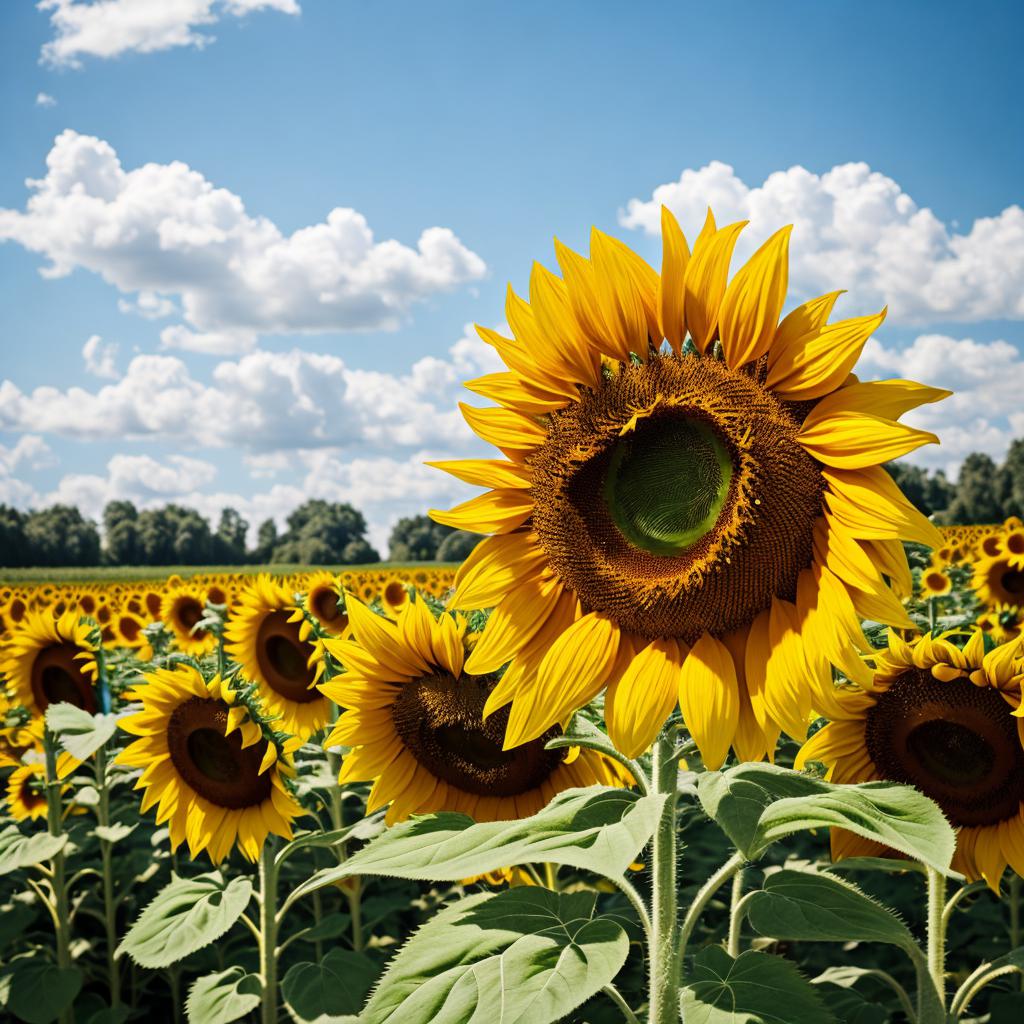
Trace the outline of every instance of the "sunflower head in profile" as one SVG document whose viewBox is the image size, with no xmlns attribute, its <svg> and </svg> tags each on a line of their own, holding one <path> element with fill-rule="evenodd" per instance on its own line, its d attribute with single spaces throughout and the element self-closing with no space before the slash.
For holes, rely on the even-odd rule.
<svg viewBox="0 0 1024 1024">
<path fill-rule="evenodd" d="M 46 817 L 47 813 L 46 780 L 45 765 L 40 761 L 21 765 L 14 770 L 7 780 L 6 791 L 7 812 L 14 821 L 32 820 Z"/>
<path fill-rule="evenodd" d="M 322 670 L 315 643 L 310 640 L 312 629 L 290 590 L 267 575 L 262 573 L 242 591 L 229 617 L 225 632 L 225 650 L 241 668 L 242 676 L 258 685 L 262 704 L 279 729 L 304 740 L 327 724 L 331 705 L 315 686 Z"/>
<path fill-rule="evenodd" d="M 399 578 L 392 578 L 385 583 L 380 594 L 381 602 L 385 609 L 392 618 L 397 617 L 403 608 L 410 602 L 412 586 Z"/>
<path fill-rule="evenodd" d="M 45 611 L 28 613 L 14 629 L 5 647 L 6 656 L 0 665 L 0 671 L 5 677 L 14 703 L 22 705 L 35 715 L 43 715 L 50 704 L 68 702 L 93 714 L 100 708 L 94 686 L 97 675 L 96 647 L 91 638 L 93 627 L 80 618 L 78 611 L 68 612 L 58 618 Z"/>
<path fill-rule="evenodd" d="M 1024 731 L 1021 714 L 1022 647 L 1017 640 L 985 652 L 984 633 L 975 629 L 962 649 L 953 643 L 953 633 L 906 642 L 890 631 L 888 648 L 878 653 L 874 680 L 865 691 L 839 691 L 830 722 L 808 740 L 797 755 L 796 768 L 812 762 L 824 762 L 831 781 L 845 783 L 886 780 L 912 785 L 936 802 L 959 833 L 953 867 L 973 880 L 983 878 L 995 889 L 1007 864 L 1019 875 L 1024 875 Z M 881 845 L 835 828 L 831 837 L 834 858 L 887 853 Z"/>
<path fill-rule="evenodd" d="M 213 650 L 216 645 L 216 637 L 212 632 L 196 626 L 205 615 L 206 595 L 204 589 L 190 582 L 180 581 L 167 589 L 162 598 L 160 617 L 166 628 L 173 634 L 177 648 L 183 653 L 199 657 Z"/>
<path fill-rule="evenodd" d="M 981 603 L 989 607 L 994 607 L 1001 604 L 1010 605 L 1024 604 L 1024 563 L 1019 563 L 1006 552 L 1002 551 L 991 557 L 979 559 L 975 566 L 971 585 Z"/>
<path fill-rule="evenodd" d="M 324 630 L 334 635 L 344 635 L 349 626 L 338 576 L 326 571 L 321 571 L 311 575 L 305 583 L 307 609 L 317 620 Z"/>
<path fill-rule="evenodd" d="M 324 745 L 353 747 L 344 759 L 339 781 L 373 781 L 367 811 L 389 804 L 386 821 L 400 821 L 412 814 L 444 810 L 461 811 L 480 821 L 521 818 L 539 811 L 557 792 L 576 786 L 629 784 L 619 764 L 593 751 L 575 748 L 546 750 L 545 743 L 562 732 L 556 725 L 525 744 L 509 749 L 505 738 L 508 713 L 504 708 L 485 718 L 484 707 L 496 681 L 493 675 L 475 676 L 464 671 L 467 637 L 465 620 L 444 612 L 436 619 L 422 599 L 409 601 L 395 620 L 377 615 L 350 594 L 346 599 L 354 640 L 325 640 L 326 648 L 348 671 L 320 686 L 333 701 L 346 708 Z"/>
<path fill-rule="evenodd" d="M 173 850 L 186 841 L 193 859 L 205 850 L 215 865 L 224 859 L 236 844 L 245 858 L 255 862 L 269 834 L 291 838 L 293 820 L 304 812 L 289 790 L 288 781 L 294 773 L 289 756 L 299 741 L 290 741 L 279 746 L 273 734 L 218 676 L 208 682 L 193 666 L 181 664 L 172 670 L 157 669 L 126 695 L 130 700 L 142 702 L 142 710 L 120 722 L 120 727 L 137 738 L 117 757 L 120 764 L 144 770 L 135 788 L 145 790 L 141 807 L 143 813 L 156 805 L 156 822 L 168 825 Z"/>
<path fill-rule="evenodd" d="M 488 700 L 488 712 L 510 704 L 509 742 L 532 741 L 607 686 L 606 711 L 612 739 L 623 752 L 637 754 L 649 745 L 677 701 L 708 767 L 720 766 L 732 745 L 741 757 L 764 755 L 777 725 L 803 737 L 810 713 L 832 689 L 832 664 L 861 681 L 867 672 L 854 647 L 867 648 L 858 617 L 910 627 L 902 605 L 885 581 L 908 573 L 901 539 L 941 546 L 940 534 L 903 496 L 882 464 L 937 438 L 898 423 L 901 413 L 948 394 L 907 380 L 861 383 L 850 371 L 884 313 L 829 323 L 838 291 L 799 305 L 780 321 L 787 290 L 789 228 L 777 232 L 729 281 L 729 263 L 743 223 L 718 228 L 710 214 L 691 250 L 674 217 L 663 210 L 661 275 L 625 245 L 595 230 L 589 260 L 555 243 L 561 278 L 535 264 L 528 303 L 510 291 L 505 312 L 515 338 L 478 328 L 509 368 L 466 384 L 498 407 L 462 407 L 469 425 L 504 457 L 434 464 L 487 492 L 433 518 L 450 527 L 493 535 L 480 543 L 458 572 L 454 608 L 496 607 L 467 670 L 482 675 L 516 659 Z"/>
</svg>

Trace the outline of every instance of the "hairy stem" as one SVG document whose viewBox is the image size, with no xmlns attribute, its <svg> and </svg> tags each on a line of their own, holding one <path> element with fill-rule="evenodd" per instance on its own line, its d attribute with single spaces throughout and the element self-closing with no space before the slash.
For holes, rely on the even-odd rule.
<svg viewBox="0 0 1024 1024">
<path fill-rule="evenodd" d="M 115 955 L 117 944 L 116 899 L 114 885 L 113 858 L 113 844 L 102 837 L 99 841 L 101 854 L 105 932 L 106 937 L 107 966 L 111 1008 L 117 1008 L 120 1004 L 120 967 Z M 110 812 L 109 789 L 107 779 L 107 752 L 102 746 L 96 753 L 96 778 L 99 797 L 97 816 L 99 825 L 105 828 L 110 827 Z"/>
<path fill-rule="evenodd" d="M 652 897 L 649 995 L 650 1003 L 649 1024 L 674 1024 L 678 1019 L 678 978 L 676 948 L 678 927 L 676 822 L 678 765 L 674 736 L 662 732 L 655 747 L 653 763 L 653 790 L 667 797 L 654 835 L 652 853 Z"/>
<path fill-rule="evenodd" d="M 277 1024 L 278 1012 L 277 987 L 277 918 L 276 914 L 277 892 L 277 872 L 273 840 L 269 836 L 261 852 L 259 870 L 260 926 L 259 930 L 260 974 L 262 987 L 261 1010 L 261 1024 Z"/>
<path fill-rule="evenodd" d="M 730 905 L 730 921 L 727 950 L 730 956 L 736 958 L 740 955 L 742 924 L 742 913 L 738 913 L 739 906 L 743 896 L 744 878 L 744 871 L 742 867 L 733 875 Z"/>
<path fill-rule="evenodd" d="M 946 902 L 946 877 L 932 867 L 927 867 L 927 956 L 928 974 L 937 995 L 940 1006 L 945 1009 L 945 966 L 946 950 L 944 913 Z"/>
<path fill-rule="evenodd" d="M 56 853 L 52 859 L 51 880 L 53 891 L 53 912 L 55 923 L 56 953 L 57 966 L 61 968 L 71 967 L 68 896 L 65 884 L 66 865 L 63 850 Z M 63 835 L 63 813 L 60 781 L 57 776 L 55 738 L 48 728 L 44 728 L 44 747 L 46 771 L 47 820 L 49 833 L 56 837 Z M 70 1020 L 70 1011 L 65 1011 L 60 1018 L 62 1022 Z"/>
</svg>

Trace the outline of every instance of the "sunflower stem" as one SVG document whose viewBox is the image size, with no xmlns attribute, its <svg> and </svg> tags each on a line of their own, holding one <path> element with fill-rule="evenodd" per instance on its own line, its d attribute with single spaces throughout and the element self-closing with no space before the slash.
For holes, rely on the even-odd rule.
<svg viewBox="0 0 1024 1024">
<path fill-rule="evenodd" d="M 678 972 L 676 966 L 676 947 L 678 927 L 677 888 L 677 825 L 676 821 L 678 766 L 674 734 L 664 731 L 659 737 L 654 751 L 652 784 L 654 792 L 665 795 L 666 799 L 653 840 L 652 857 L 652 923 L 649 955 L 650 965 L 649 1024 L 674 1024 L 678 1019 Z"/>
<path fill-rule="evenodd" d="M 277 871 L 273 841 L 269 836 L 261 852 L 259 866 L 260 900 L 260 926 L 259 930 L 260 974 L 262 986 L 261 1009 L 261 1024 L 277 1024 L 278 1012 L 277 987 L 277 907 Z"/>
<path fill-rule="evenodd" d="M 941 1006 L 945 1008 L 945 970 L 946 948 L 945 923 L 944 919 L 946 884 L 945 876 L 928 865 L 927 873 L 928 908 L 927 913 L 927 954 L 928 972 Z"/>
<path fill-rule="evenodd" d="M 683 963 L 689 941 L 704 910 L 720 887 L 742 869 L 745 862 L 743 855 L 738 852 L 732 855 L 705 883 L 698 892 L 686 913 L 679 934 L 677 951 L 676 974 L 678 978 L 682 978 Z M 742 898 L 738 902 L 735 910 L 737 919 L 742 920 L 749 900 Z"/>
<path fill-rule="evenodd" d="M 117 1009 L 120 1004 L 120 969 L 115 953 L 117 945 L 116 903 L 112 857 L 112 843 L 102 837 L 99 841 L 101 854 L 107 962 L 111 1009 Z M 97 818 L 100 826 L 107 829 L 110 825 L 110 813 L 109 790 L 107 779 L 107 754 L 104 746 L 96 752 L 96 777 L 99 800 L 97 808 Z"/>
<path fill-rule="evenodd" d="M 742 867 L 733 875 L 730 904 L 730 921 L 728 937 L 728 952 L 731 957 L 736 958 L 740 955 L 741 947 L 741 938 L 743 914 L 739 911 L 743 895 L 744 879 L 745 872 Z"/>
<path fill-rule="evenodd" d="M 936 625 L 936 598 L 933 597 L 928 600 L 929 628 L 929 632 L 934 633 Z"/>
<path fill-rule="evenodd" d="M 68 899 L 65 884 L 65 857 L 62 849 L 52 857 L 53 913 L 55 924 L 56 954 L 57 966 L 62 969 L 71 967 Z M 61 783 L 57 776 L 57 760 L 54 734 L 45 726 L 43 734 L 46 774 L 47 820 L 49 834 L 57 838 L 63 835 L 63 823 Z M 71 1020 L 70 1010 L 65 1010 L 59 1018 L 62 1024 Z"/>
</svg>

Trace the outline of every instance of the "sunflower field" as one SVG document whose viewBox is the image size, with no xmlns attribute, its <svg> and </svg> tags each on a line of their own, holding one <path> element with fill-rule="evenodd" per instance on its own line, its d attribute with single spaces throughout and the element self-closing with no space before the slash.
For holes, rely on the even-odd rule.
<svg viewBox="0 0 1024 1024">
<path fill-rule="evenodd" d="M 509 368 L 466 384 L 494 405 L 462 412 L 497 457 L 433 464 L 485 492 L 434 519 L 485 536 L 457 571 L 435 567 L 0 587 L 0 774 L 0 1006 L 9 1021 L 111 1024 L 128 1021 L 411 1024 L 640 1024 L 938 1024 L 1024 1021 L 1024 704 L 1024 523 L 940 528 L 911 506 L 882 466 L 936 437 L 899 422 L 905 412 L 949 393 L 907 380 L 861 381 L 852 368 L 885 312 L 829 323 L 838 291 L 804 303 L 785 316 L 789 229 L 776 233 L 730 278 L 729 263 L 742 223 L 719 228 L 711 213 L 692 247 L 666 210 L 660 273 L 618 241 L 595 231 L 589 259 L 558 245 L 559 276 L 535 264 L 528 302 L 510 292 L 506 314 L 513 338 L 479 329 Z"/>
</svg>

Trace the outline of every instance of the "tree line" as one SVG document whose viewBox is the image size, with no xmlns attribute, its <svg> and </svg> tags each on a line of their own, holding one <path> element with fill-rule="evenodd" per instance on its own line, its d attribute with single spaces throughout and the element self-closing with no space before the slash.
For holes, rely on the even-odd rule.
<svg viewBox="0 0 1024 1024">
<path fill-rule="evenodd" d="M 0 567 L 226 565 L 282 563 L 295 564 L 363 564 L 381 561 L 380 553 L 368 542 L 366 517 L 351 504 L 312 499 L 297 507 L 287 518 L 283 532 L 269 517 L 257 527 L 255 547 L 247 546 L 249 523 L 235 508 L 223 508 L 215 527 L 194 508 L 175 504 L 139 511 L 131 501 L 110 501 L 102 512 L 102 529 L 73 505 L 60 504 L 25 512 L 0 503 Z M 480 537 L 437 524 L 424 515 L 400 519 L 390 534 L 388 558 L 393 561 L 462 561 Z"/>
<path fill-rule="evenodd" d="M 362 564 L 380 561 L 380 553 L 368 542 L 366 517 L 350 504 L 311 499 L 292 511 L 280 533 L 273 518 L 263 521 L 257 529 L 255 547 L 247 546 L 249 524 L 235 508 L 223 508 L 215 528 L 195 509 L 175 504 L 139 511 L 131 501 L 112 501 L 103 509 L 102 530 L 73 506 L 61 504 L 25 512 L 0 503 L 0 566 L 234 565 L 279 563 L 300 564 Z M 997 523 L 1012 515 L 1024 517 L 1024 438 L 1014 441 L 1001 465 L 981 452 L 966 456 L 955 483 L 941 471 L 932 472 L 904 463 L 890 463 L 887 468 L 910 500 L 926 514 L 945 524 Z M 399 519 L 389 536 L 389 561 L 463 561 L 480 537 L 436 523 L 424 515 Z"/>
</svg>

